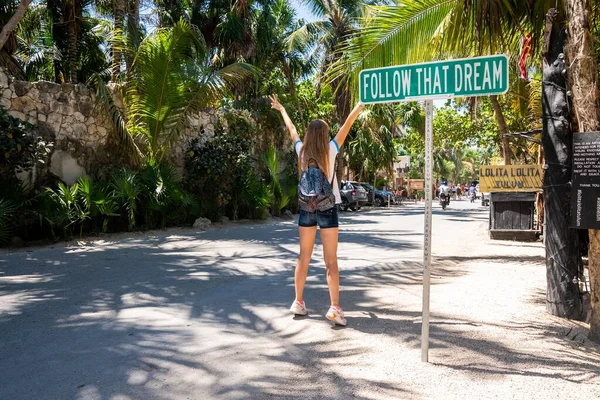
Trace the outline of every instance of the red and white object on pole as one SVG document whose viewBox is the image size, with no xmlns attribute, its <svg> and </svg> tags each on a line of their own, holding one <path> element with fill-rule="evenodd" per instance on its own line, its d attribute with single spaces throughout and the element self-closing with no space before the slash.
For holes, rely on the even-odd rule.
<svg viewBox="0 0 600 400">
<path fill-rule="evenodd" d="M 532 38 L 531 34 L 527 34 L 522 41 L 520 52 L 519 63 L 520 74 L 522 79 L 528 80 L 526 65 L 526 60 L 531 54 Z"/>
</svg>

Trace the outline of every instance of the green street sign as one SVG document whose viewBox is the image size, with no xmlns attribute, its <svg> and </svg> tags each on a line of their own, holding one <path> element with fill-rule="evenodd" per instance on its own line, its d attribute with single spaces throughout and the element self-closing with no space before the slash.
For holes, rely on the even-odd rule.
<svg viewBox="0 0 600 400">
<path fill-rule="evenodd" d="M 359 76 L 360 101 L 367 104 L 455 97 L 465 97 L 504 94 L 508 91 L 509 78 L 508 65 L 509 60 L 505 54 L 481 57 L 441 61 L 417 64 L 362 70 Z"/>
</svg>

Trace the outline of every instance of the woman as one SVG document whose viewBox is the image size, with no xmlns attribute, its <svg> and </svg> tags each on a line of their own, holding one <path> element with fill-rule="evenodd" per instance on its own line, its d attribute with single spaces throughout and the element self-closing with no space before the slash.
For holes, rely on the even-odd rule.
<svg viewBox="0 0 600 400">
<path fill-rule="evenodd" d="M 295 300 L 290 309 L 295 315 L 306 315 L 307 311 L 303 296 L 303 292 L 316 238 L 317 225 L 319 226 L 326 269 L 326 274 L 331 303 L 326 318 L 338 325 L 345 326 L 347 322 L 339 303 L 339 272 L 337 258 L 338 236 L 338 215 L 337 204 L 342 203 L 338 184 L 334 169 L 336 156 L 344 142 L 352 125 L 364 106 L 360 103 L 352 110 L 342 127 L 333 140 L 329 139 L 329 126 L 323 120 L 313 120 L 310 124 L 302 142 L 293 123 L 275 95 L 269 97 L 273 108 L 281 113 L 299 158 L 298 163 L 299 171 L 305 170 L 309 161 L 315 161 L 328 179 L 332 185 L 336 206 L 329 210 L 325 211 L 310 212 L 300 211 L 299 222 L 300 253 L 295 270 Z"/>
</svg>

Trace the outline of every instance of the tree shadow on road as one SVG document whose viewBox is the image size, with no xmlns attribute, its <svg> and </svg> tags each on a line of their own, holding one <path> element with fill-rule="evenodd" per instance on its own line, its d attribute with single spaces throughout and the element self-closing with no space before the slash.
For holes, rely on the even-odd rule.
<svg viewBox="0 0 600 400">
<path fill-rule="evenodd" d="M 420 308 L 402 309 L 376 295 L 382 290 L 404 290 L 421 284 L 422 268 L 421 262 L 371 263 L 342 272 L 344 304 L 351 314 L 347 335 L 336 337 L 306 338 L 305 324 L 324 324 L 321 318 L 296 321 L 286 313 L 293 296 L 293 268 L 297 254 L 296 227 L 285 223 L 125 240 L 93 247 L 46 249 L 0 256 L 0 399 L 112 398 L 119 395 L 135 398 L 261 398 L 369 398 L 368 391 L 385 398 L 402 398 L 414 395 L 399 382 L 361 378 L 348 379 L 331 365 L 350 366 L 374 350 L 349 336 L 354 331 L 360 335 L 377 335 L 401 348 L 416 350 L 420 344 Z M 578 358 L 562 359 L 558 351 L 550 354 L 525 353 L 485 337 L 484 327 L 451 315 L 433 314 L 431 336 L 432 348 L 445 358 L 464 353 L 453 363 L 443 364 L 466 374 L 483 374 L 490 377 L 526 373 L 521 370 L 531 363 L 547 367 L 553 372 L 534 372 L 540 376 L 582 382 L 599 373 L 597 356 L 577 353 Z M 416 245 L 370 232 L 343 233 L 343 241 L 379 249 L 412 249 Z M 313 305 L 329 304 L 322 262 L 312 268 L 307 290 Z M 433 268 L 433 277 L 459 278 L 468 273 L 460 257 L 446 257 Z M 551 329 L 551 325 L 527 328 L 533 333 Z M 470 354 L 486 361 L 479 363 L 466 362 Z M 446 283 L 441 279 L 433 279 L 433 285 Z M 561 373 L 560 362 L 570 373 Z M 398 235 L 413 233 L 399 230 Z"/>
</svg>

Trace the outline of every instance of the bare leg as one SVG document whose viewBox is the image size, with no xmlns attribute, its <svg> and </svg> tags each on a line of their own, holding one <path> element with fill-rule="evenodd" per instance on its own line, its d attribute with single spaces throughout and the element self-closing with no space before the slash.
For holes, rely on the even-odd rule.
<svg viewBox="0 0 600 400">
<path fill-rule="evenodd" d="M 331 305 L 339 306 L 339 273 L 337 257 L 338 239 L 339 228 L 320 229 L 321 240 L 323 245 L 324 260 L 326 265 L 326 275 L 331 301 Z"/>
<path fill-rule="evenodd" d="M 295 271 L 295 285 L 296 301 L 303 302 L 303 292 L 308 272 L 309 264 L 311 259 L 316 237 L 317 226 L 313 227 L 299 227 L 300 248 L 300 252 Z"/>
</svg>

